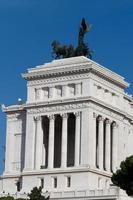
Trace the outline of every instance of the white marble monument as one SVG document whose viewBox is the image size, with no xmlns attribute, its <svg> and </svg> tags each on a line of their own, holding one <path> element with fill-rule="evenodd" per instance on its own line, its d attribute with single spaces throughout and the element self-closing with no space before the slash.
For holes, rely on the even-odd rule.
<svg viewBox="0 0 133 200">
<path fill-rule="evenodd" d="M 124 193 L 116 187 L 112 186 L 110 178 L 119 166 L 120 162 L 128 156 L 133 154 L 133 98 L 124 91 L 129 85 L 121 76 L 85 57 L 82 56 L 78 57 L 56 60 L 30 69 L 21 76 L 27 81 L 27 101 L 23 104 L 20 100 L 17 105 L 8 106 L 3 109 L 7 116 L 6 151 L 5 169 L 0 181 L 0 189 L 1 195 L 9 194 L 24 197 L 34 186 L 42 186 L 44 194 L 48 190 L 51 199 L 116 199 L 127 200 L 128 198 Z"/>
</svg>

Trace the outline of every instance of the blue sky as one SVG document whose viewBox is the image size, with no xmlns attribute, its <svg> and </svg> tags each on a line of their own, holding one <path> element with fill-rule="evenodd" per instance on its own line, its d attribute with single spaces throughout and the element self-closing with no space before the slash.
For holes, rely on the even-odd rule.
<svg viewBox="0 0 133 200">
<path fill-rule="evenodd" d="M 25 72 L 26 69 L 52 60 L 51 51 L 52 53 L 51 42 L 55 39 L 59 40 L 62 44 L 66 44 L 73 43 L 76 47 L 77 43 L 77 38 L 80 22 L 82 17 L 85 17 L 88 22 L 93 25 L 91 32 L 86 35 L 86 41 L 93 50 L 94 51 L 93 60 L 116 72 L 125 77 L 127 81 L 131 83 L 131 85 L 127 92 L 133 94 L 133 0 L 0 0 L 0 67 L 1 71 L 0 86 L 0 103 L 7 105 L 15 104 L 20 96 L 24 100 L 26 100 L 26 82 L 21 77 L 21 73 Z M 3 161 L 4 155 L 3 146 L 5 143 L 5 114 L 0 112 L 0 174 L 3 169 Z"/>
</svg>

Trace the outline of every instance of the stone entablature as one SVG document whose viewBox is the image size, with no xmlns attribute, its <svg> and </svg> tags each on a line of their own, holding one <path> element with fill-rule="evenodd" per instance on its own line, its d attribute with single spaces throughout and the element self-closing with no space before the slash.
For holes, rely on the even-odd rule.
<svg viewBox="0 0 133 200">
<path fill-rule="evenodd" d="M 3 111 L 9 114 L 9 119 L 12 115 L 14 111 L 14 115 L 20 115 L 15 112 L 22 111 L 27 112 L 32 114 L 33 113 L 53 112 L 59 111 L 70 110 L 74 109 L 91 107 L 97 109 L 98 111 L 107 113 L 112 116 L 116 118 L 120 117 L 122 121 L 124 117 L 125 118 L 130 122 L 132 122 L 133 120 L 132 112 L 133 112 L 131 108 L 129 113 L 127 109 L 124 109 L 124 111 L 118 108 L 115 108 L 115 106 L 111 106 L 110 104 L 104 103 L 103 104 L 102 100 L 98 100 L 97 98 L 87 97 L 78 97 L 78 99 L 73 97 L 74 98 L 68 99 L 61 99 L 52 101 L 43 101 L 35 103 L 28 103 L 21 105 L 17 105 L 5 107 L 4 106 Z M 132 106 L 131 104 L 130 106 Z"/>
</svg>

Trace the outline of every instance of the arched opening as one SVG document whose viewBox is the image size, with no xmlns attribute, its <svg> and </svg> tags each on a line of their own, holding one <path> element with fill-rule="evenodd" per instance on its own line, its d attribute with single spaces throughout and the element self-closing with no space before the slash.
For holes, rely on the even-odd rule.
<svg viewBox="0 0 133 200">
<path fill-rule="evenodd" d="M 76 122 L 75 115 L 72 113 L 70 113 L 68 117 L 68 131 L 67 146 L 67 165 L 68 167 L 73 166 L 74 166 L 74 162 L 75 152 L 74 153 L 75 149 L 75 120 Z"/>
<path fill-rule="evenodd" d="M 45 115 L 42 119 L 42 123 L 43 133 L 43 155 L 44 163 L 43 161 L 44 166 L 42 167 L 47 168 L 48 164 L 48 147 L 49 133 L 49 118 L 46 116 Z"/>
<path fill-rule="evenodd" d="M 55 128 L 54 143 L 54 166 L 55 168 L 59 168 L 61 165 L 61 146 L 62 130 L 62 117 L 60 115 L 56 115 L 55 120 Z"/>
</svg>

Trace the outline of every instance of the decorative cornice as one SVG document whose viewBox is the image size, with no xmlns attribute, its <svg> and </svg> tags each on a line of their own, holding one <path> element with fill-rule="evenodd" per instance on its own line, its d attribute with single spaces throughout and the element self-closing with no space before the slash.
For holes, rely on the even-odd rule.
<svg viewBox="0 0 133 200">
<path fill-rule="evenodd" d="M 69 59 L 63 59 L 60 61 L 54 61 L 45 65 L 40 66 L 42 67 L 38 67 L 31 69 L 29 69 L 27 73 L 23 74 L 22 75 L 23 78 L 29 81 L 40 79 L 44 79 L 52 77 L 64 76 L 72 75 L 80 73 L 88 73 L 90 72 L 102 77 L 103 78 L 111 82 L 112 82 L 122 88 L 125 88 L 129 86 L 129 84 L 128 83 L 124 81 L 124 78 L 115 73 L 108 69 L 89 59 L 85 57 L 81 56 L 82 57 L 77 57 Z"/>
<path fill-rule="evenodd" d="M 52 86 L 56 84 L 55 83 L 59 84 L 60 81 L 72 81 L 73 83 L 73 80 L 77 80 L 76 83 L 79 83 L 79 79 L 89 78 L 89 74 L 85 73 L 81 73 L 83 74 L 77 74 L 61 76 L 52 77 L 43 79 L 35 79 L 28 82 L 28 86 L 35 86 L 40 85 L 40 87 L 41 89 L 42 85 L 41 87 L 42 84 L 47 84 L 48 87 L 54 87 Z M 65 83 L 62 85 L 66 84 L 67 86 L 67 83 Z M 81 83 L 81 80 L 80 81 Z"/>
<path fill-rule="evenodd" d="M 6 113 L 7 112 L 12 112 L 17 111 L 19 113 L 21 111 L 23 111 L 26 104 L 22 104 L 24 105 L 17 105 L 7 106 L 6 108 L 6 106 L 1 110 Z"/>
</svg>

